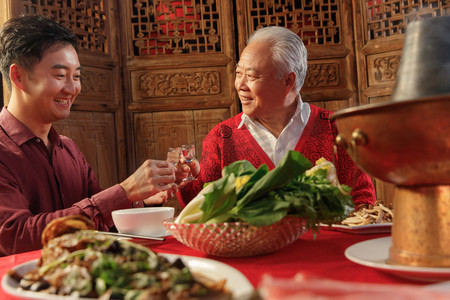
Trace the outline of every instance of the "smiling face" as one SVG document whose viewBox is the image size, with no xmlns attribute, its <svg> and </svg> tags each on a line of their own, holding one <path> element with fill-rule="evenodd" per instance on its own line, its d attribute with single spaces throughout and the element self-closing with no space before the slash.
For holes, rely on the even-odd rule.
<svg viewBox="0 0 450 300">
<path fill-rule="evenodd" d="M 23 79 L 21 89 L 24 93 L 21 93 L 23 100 L 27 118 L 33 118 L 34 125 L 45 124 L 49 124 L 62 119 L 68 118 L 70 113 L 70 108 L 81 89 L 80 74 L 80 65 L 77 53 L 71 45 L 57 47 L 53 46 L 45 51 L 41 61 L 34 66 L 31 72 L 21 77 Z"/>
<path fill-rule="evenodd" d="M 238 93 L 242 106 L 243 112 L 251 117 L 261 119 L 270 119 L 284 113 L 293 103 L 295 97 L 287 97 L 291 91 L 295 80 L 295 75 L 287 74 L 280 78 L 277 68 L 273 61 L 271 50 L 267 42 L 253 42 L 248 45 L 242 53 L 236 69 L 235 87 Z M 292 82 L 292 76 L 294 76 L 294 82 Z"/>
</svg>

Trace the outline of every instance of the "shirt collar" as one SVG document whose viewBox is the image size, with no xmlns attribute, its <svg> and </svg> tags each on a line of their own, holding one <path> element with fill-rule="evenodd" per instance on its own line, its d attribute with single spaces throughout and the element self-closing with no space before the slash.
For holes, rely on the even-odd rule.
<svg viewBox="0 0 450 300">
<path fill-rule="evenodd" d="M 30 140 L 36 138 L 36 136 L 21 122 L 12 115 L 5 106 L 0 113 L 0 125 L 11 139 L 13 141 L 19 146 L 20 146 Z M 58 145 L 59 147 L 61 142 L 60 137 L 56 130 L 52 126 L 49 133 L 48 137 L 50 141 L 53 145 Z"/>
<path fill-rule="evenodd" d="M 299 94 L 298 100 L 298 104 L 295 112 L 288 125 L 292 123 L 294 119 L 300 118 L 302 124 L 306 124 L 308 115 L 307 110 L 305 106 L 308 106 L 308 104 L 303 102 L 300 95 Z M 236 128 L 241 129 L 243 125 L 247 125 L 246 126 L 250 125 L 257 126 L 258 123 L 255 120 L 244 113 L 243 113 L 241 117 L 241 121 L 238 127 Z"/>
</svg>

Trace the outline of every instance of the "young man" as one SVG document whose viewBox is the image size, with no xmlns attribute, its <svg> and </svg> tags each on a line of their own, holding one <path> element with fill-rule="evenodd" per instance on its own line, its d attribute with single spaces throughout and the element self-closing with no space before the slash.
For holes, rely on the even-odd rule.
<svg viewBox="0 0 450 300">
<path fill-rule="evenodd" d="M 97 229 L 106 231 L 113 226 L 111 215 L 112 210 L 142 206 L 144 199 L 147 204 L 164 201 L 164 197 L 150 197 L 165 190 L 169 197 L 177 190 L 171 184 L 177 179 L 188 174 L 180 172 L 166 161 L 148 160 L 128 178 L 122 182 L 104 190 L 100 188 L 93 170 L 72 140 L 67 137 L 60 136 L 52 126 L 53 122 L 69 117 L 71 106 L 81 89 L 80 76 L 81 68 L 77 52 L 77 39 L 75 35 L 62 26 L 51 20 L 41 16 L 21 16 L 5 23 L 0 33 L 0 64 L 2 75 L 11 92 L 9 103 L 0 113 L 0 256 L 41 248 L 41 234 L 46 224 L 55 218 L 75 214 L 85 215 L 91 218 Z"/>
</svg>

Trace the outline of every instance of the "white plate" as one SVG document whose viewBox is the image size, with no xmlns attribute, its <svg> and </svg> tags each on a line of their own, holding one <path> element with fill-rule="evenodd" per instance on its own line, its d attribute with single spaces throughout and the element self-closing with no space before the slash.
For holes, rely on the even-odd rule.
<svg viewBox="0 0 450 300">
<path fill-rule="evenodd" d="M 325 224 L 321 224 L 321 228 L 327 230 L 333 230 L 337 231 L 344 232 L 359 234 L 382 233 L 391 233 L 392 223 L 382 223 L 380 224 L 372 224 L 357 226 L 353 226 L 343 225 L 333 224 L 330 226 Z"/>
<path fill-rule="evenodd" d="M 226 288 L 232 292 L 234 298 L 238 298 L 248 296 L 253 290 L 253 286 L 243 274 L 234 268 L 226 264 L 210 259 L 179 255 L 161 253 L 157 254 L 163 256 L 173 261 L 177 258 L 181 258 L 184 263 L 189 267 L 192 272 L 201 273 L 214 280 L 219 280 L 226 279 Z M 65 297 L 36 292 L 26 291 L 17 289 L 17 282 L 6 274 L 2 279 L 2 288 L 8 294 L 26 299 L 40 299 L 44 300 L 65 299 L 73 299 L 75 298 L 67 296 Z M 37 259 L 18 265 L 14 268 L 20 275 L 37 268 Z M 84 300 L 94 300 L 90 298 L 80 298 Z"/>
<path fill-rule="evenodd" d="M 389 257 L 389 249 L 391 245 L 391 237 L 385 237 L 365 241 L 355 244 L 346 249 L 345 256 L 350 260 L 358 264 L 384 271 L 406 278 L 414 280 L 433 282 L 448 280 L 450 279 L 450 268 L 443 268 L 421 267 L 407 266 L 388 264 L 387 260 Z"/>
</svg>

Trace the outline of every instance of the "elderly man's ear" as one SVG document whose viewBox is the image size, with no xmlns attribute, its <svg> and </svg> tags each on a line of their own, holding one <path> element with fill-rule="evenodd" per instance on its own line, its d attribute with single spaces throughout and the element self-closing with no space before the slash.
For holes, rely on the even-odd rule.
<svg viewBox="0 0 450 300">
<path fill-rule="evenodd" d="M 288 74 L 285 79 L 285 83 L 287 88 L 290 89 L 294 87 L 296 80 L 296 74 L 293 72 L 292 72 Z"/>
</svg>

